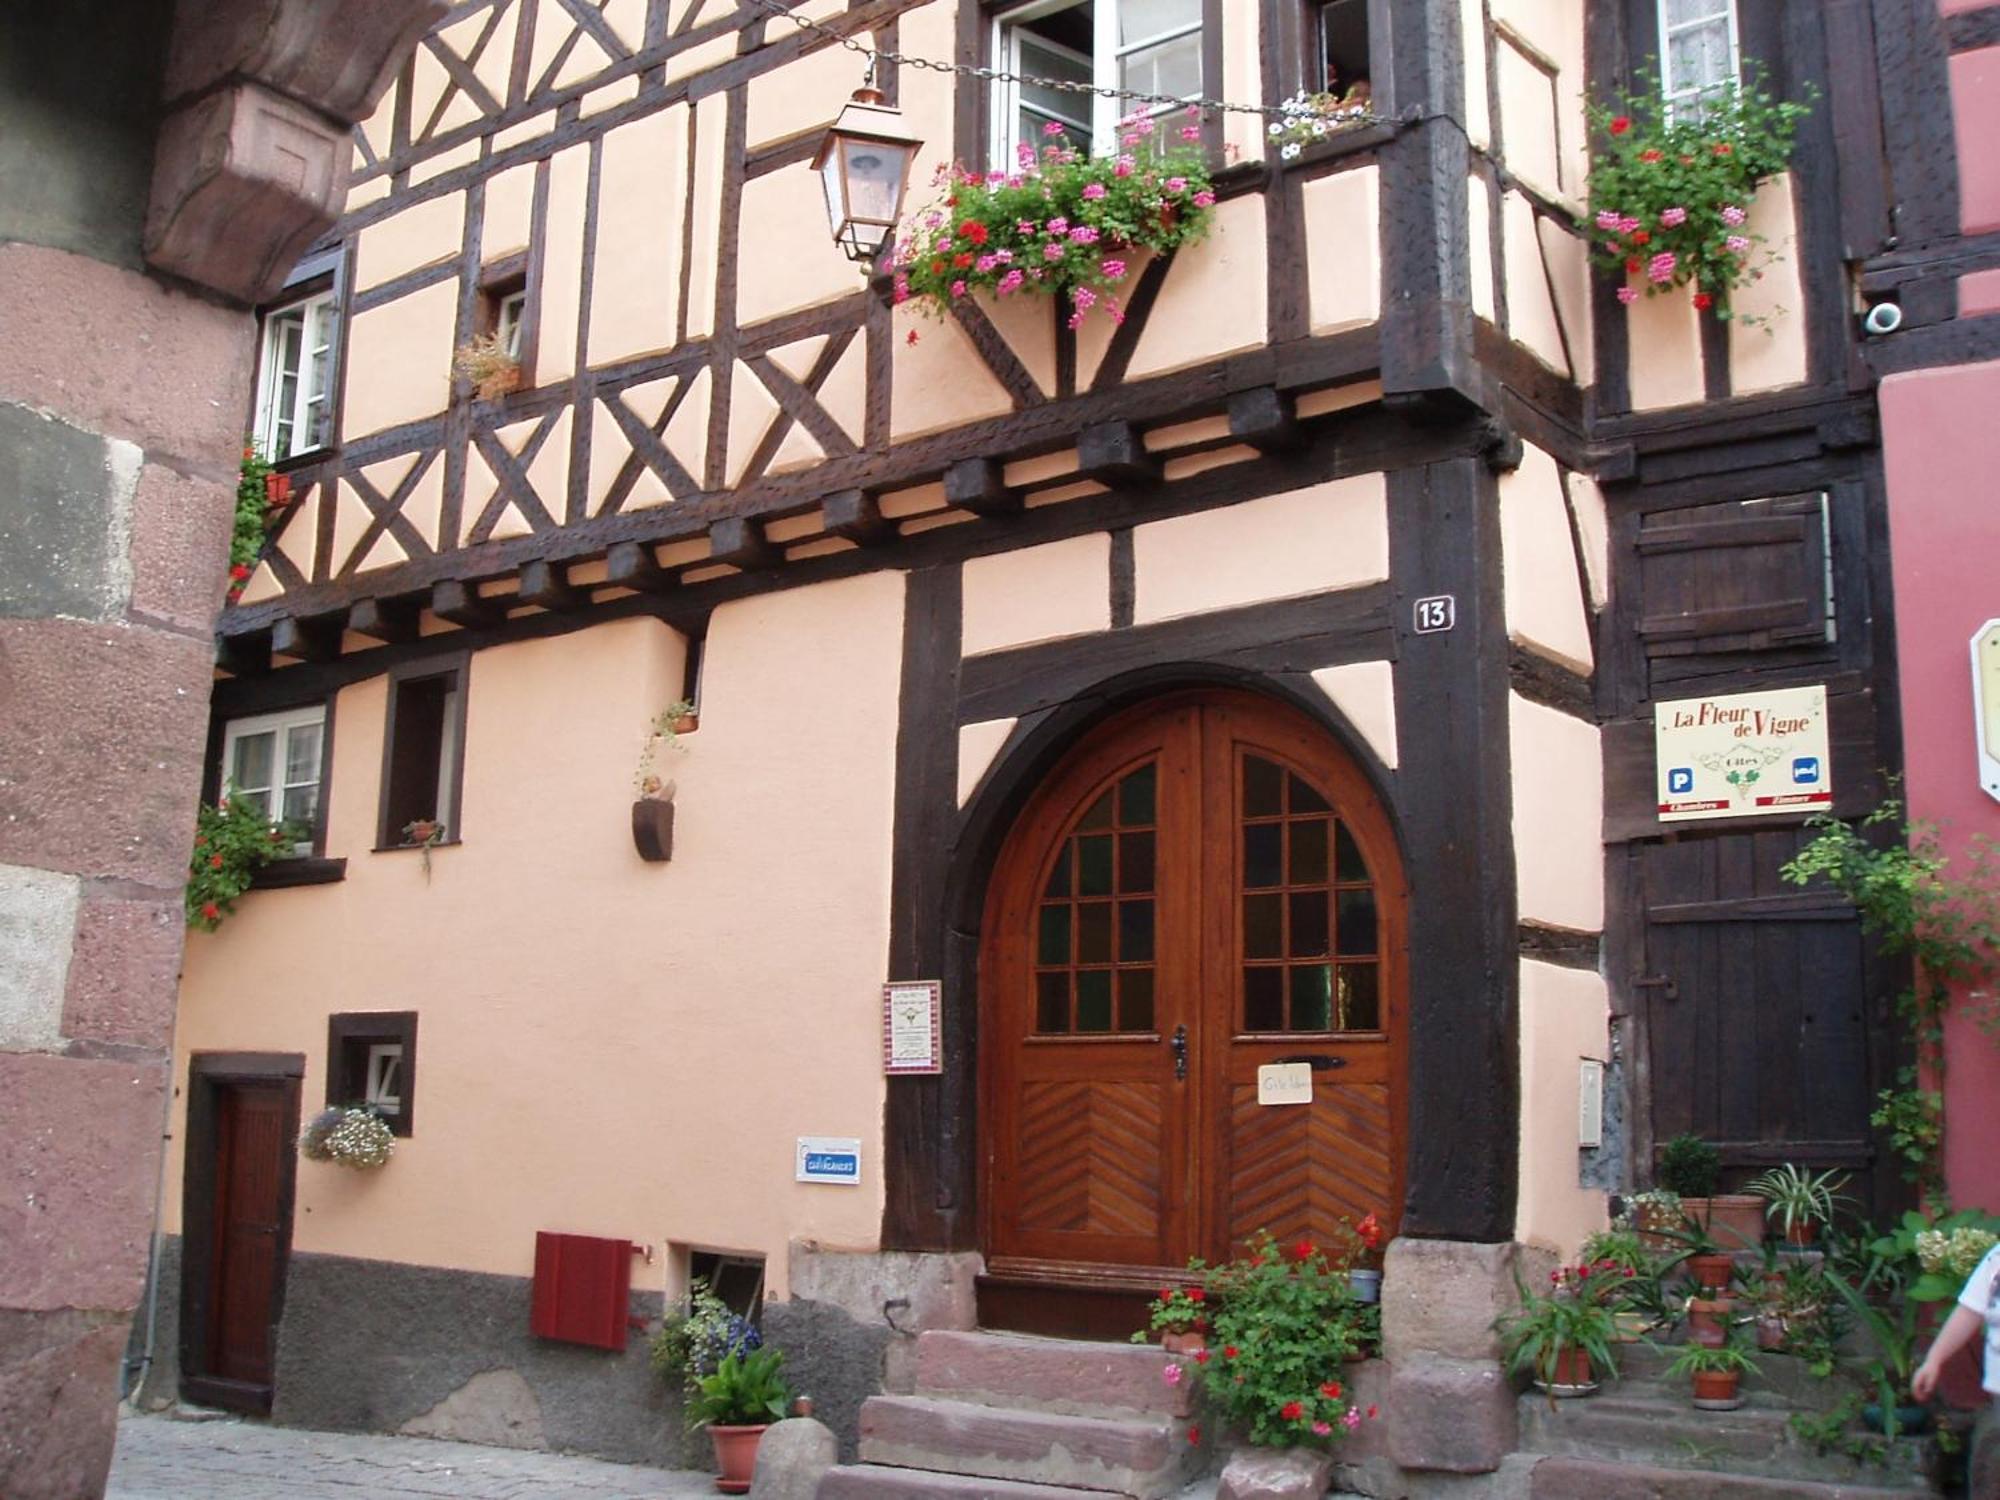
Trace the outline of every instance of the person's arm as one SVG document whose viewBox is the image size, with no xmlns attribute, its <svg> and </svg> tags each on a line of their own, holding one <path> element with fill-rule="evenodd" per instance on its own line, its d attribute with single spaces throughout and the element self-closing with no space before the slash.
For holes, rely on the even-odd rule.
<svg viewBox="0 0 2000 1500">
<path fill-rule="evenodd" d="M 1984 1329 L 1985 1317 L 1971 1308 L 1961 1305 L 1955 1308 L 1912 1379 L 1912 1394 L 1918 1402 L 1928 1401 L 1935 1392 L 1943 1367 Z"/>
</svg>

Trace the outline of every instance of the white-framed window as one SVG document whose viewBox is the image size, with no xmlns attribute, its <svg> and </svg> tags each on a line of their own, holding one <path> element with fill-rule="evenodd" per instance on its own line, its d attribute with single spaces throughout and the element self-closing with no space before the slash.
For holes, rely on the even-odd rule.
<svg viewBox="0 0 2000 1500">
<path fill-rule="evenodd" d="M 263 317 L 253 435 L 262 454 L 274 463 L 323 447 L 330 440 L 335 324 L 334 297 L 330 290 L 272 310 Z"/>
<path fill-rule="evenodd" d="M 497 303 L 495 328 L 508 355 L 518 360 L 520 356 L 521 337 L 526 305 L 526 290 L 520 289 L 502 296 Z"/>
<path fill-rule="evenodd" d="M 1702 97 L 1718 87 L 1738 83 L 1738 30 L 1735 0 L 1659 0 L 1661 86 L 1670 116 L 1700 115 Z"/>
<path fill-rule="evenodd" d="M 1039 0 L 995 18 L 992 55 L 1003 71 L 1101 88 L 1192 99 L 1202 95 L 1202 0 Z M 1062 123 L 1073 146 L 1105 153 L 1117 147 L 1117 122 L 1135 108 L 1129 100 L 1067 91 L 1042 84 L 1009 83 L 994 86 L 992 132 L 995 167 L 1011 170 L 1020 144 L 1041 151 L 1047 124 Z M 1159 105 L 1151 112 L 1161 114 L 1174 106 Z"/>
<path fill-rule="evenodd" d="M 401 1111 L 402 1082 L 404 1046 L 400 1040 L 367 1043 L 363 1101 L 386 1117 L 398 1116 Z"/>
<path fill-rule="evenodd" d="M 309 830 L 317 817 L 322 776 L 325 704 L 233 720 L 225 727 L 221 776 L 228 795 L 251 802 L 273 823 L 289 821 Z M 293 847 L 295 853 L 308 854 L 313 846 L 309 837 Z"/>
</svg>

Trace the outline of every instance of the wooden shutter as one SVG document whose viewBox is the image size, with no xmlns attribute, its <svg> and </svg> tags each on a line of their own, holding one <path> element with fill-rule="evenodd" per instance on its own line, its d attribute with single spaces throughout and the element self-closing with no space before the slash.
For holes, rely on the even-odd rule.
<svg viewBox="0 0 2000 1500">
<path fill-rule="evenodd" d="M 626 1347 L 632 1244 L 628 1239 L 615 1239 L 543 1231 L 537 1232 L 530 1332 L 540 1337 L 620 1351 Z"/>
<path fill-rule="evenodd" d="M 1822 496 L 1812 493 L 1752 502 L 1729 502 L 1648 514 L 1637 538 L 1642 603 L 1638 630 L 1648 657 L 1769 650 L 1776 647 L 1826 641 L 1828 625 L 1827 542 Z"/>
</svg>

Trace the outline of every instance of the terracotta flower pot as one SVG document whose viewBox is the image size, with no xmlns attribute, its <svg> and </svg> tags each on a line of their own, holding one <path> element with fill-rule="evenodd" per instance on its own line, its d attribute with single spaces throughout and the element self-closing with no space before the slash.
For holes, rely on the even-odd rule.
<svg viewBox="0 0 2000 1500">
<path fill-rule="evenodd" d="M 1733 1370 L 1716 1372 L 1703 1371 L 1694 1373 L 1692 1377 L 1693 1400 L 1697 1406 L 1707 1409 L 1729 1409 L 1739 1404 L 1739 1373 Z"/>
<path fill-rule="evenodd" d="M 632 831 L 635 847 L 641 859 L 651 863 L 671 860 L 674 817 L 674 803 L 670 800 L 643 797 L 632 804 Z"/>
<path fill-rule="evenodd" d="M 1192 1354 L 1208 1348 L 1205 1333 L 1191 1330 L 1182 1331 L 1169 1330 L 1161 1334 L 1161 1346 L 1166 1352 L 1180 1354 Z"/>
<path fill-rule="evenodd" d="M 1754 1248 L 1762 1243 L 1765 1230 L 1765 1203 L 1763 1199 L 1748 1194 L 1728 1194 L 1705 1198 L 1683 1198 L 1682 1211 L 1706 1228 L 1715 1241 L 1725 1249 Z"/>
<path fill-rule="evenodd" d="M 516 364 L 495 372 L 476 383 L 477 394 L 481 399 L 492 400 L 513 392 L 521 388 L 523 376 L 521 368 Z"/>
<path fill-rule="evenodd" d="M 1728 1298 L 1705 1299 L 1695 1298 L 1689 1301 L 1688 1314 L 1691 1336 L 1694 1342 L 1709 1347 L 1719 1347 L 1725 1342 L 1729 1317 L 1733 1305 Z"/>
<path fill-rule="evenodd" d="M 732 1426 L 710 1425 L 709 1430 L 719 1472 L 716 1487 L 720 1492 L 734 1494 L 747 1493 L 751 1486 L 758 1445 L 768 1423 L 750 1426 Z"/>
<path fill-rule="evenodd" d="M 264 477 L 267 505 L 283 505 L 289 501 L 291 493 L 291 478 L 290 474 L 270 473 Z"/>
<path fill-rule="evenodd" d="M 1566 1347 L 1556 1352 L 1549 1378 L 1538 1378 L 1536 1384 L 1556 1397 L 1570 1397 L 1586 1395 L 1595 1390 L 1593 1366 L 1588 1352 L 1580 1348 Z"/>
<path fill-rule="evenodd" d="M 1688 1261 L 1688 1268 L 1698 1287 L 1708 1292 L 1715 1293 L 1725 1292 L 1731 1282 L 1734 1266 L 1732 1258 L 1726 1254 L 1702 1254 L 1691 1256 Z"/>
<path fill-rule="evenodd" d="M 1816 1241 L 1816 1225 L 1809 1221 L 1789 1223 L 1785 1231 L 1785 1244 L 1797 1248 L 1808 1248 Z"/>
</svg>

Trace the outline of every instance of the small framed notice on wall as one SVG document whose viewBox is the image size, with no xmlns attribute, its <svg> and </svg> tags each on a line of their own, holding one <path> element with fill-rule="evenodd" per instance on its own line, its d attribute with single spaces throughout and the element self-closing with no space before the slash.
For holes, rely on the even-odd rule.
<svg viewBox="0 0 2000 1500">
<path fill-rule="evenodd" d="M 938 980 L 892 982 L 883 987 L 883 1053 L 885 1074 L 941 1074 L 941 985 Z"/>
</svg>

